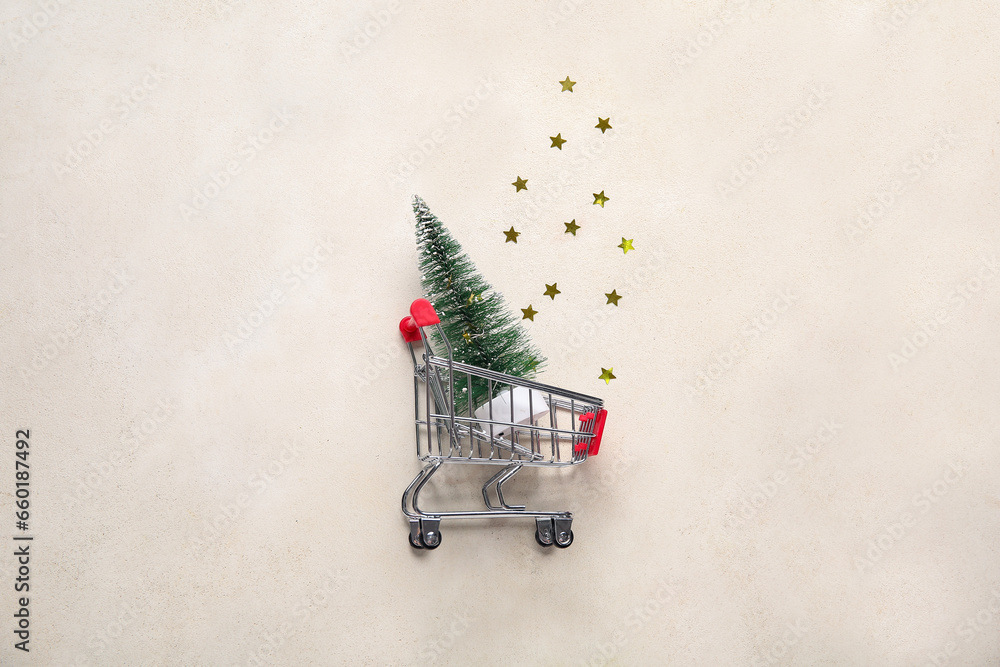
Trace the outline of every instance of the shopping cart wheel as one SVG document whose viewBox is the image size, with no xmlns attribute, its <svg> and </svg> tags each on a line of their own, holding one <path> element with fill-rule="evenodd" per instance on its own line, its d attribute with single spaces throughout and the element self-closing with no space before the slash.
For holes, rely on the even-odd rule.
<svg viewBox="0 0 1000 667">
<path fill-rule="evenodd" d="M 574 537 L 572 530 L 567 533 L 558 533 L 555 537 L 554 543 L 556 547 L 561 548 L 568 548 L 572 544 Z"/>
<path fill-rule="evenodd" d="M 422 533 L 420 537 L 422 547 L 430 550 L 435 549 L 441 544 L 441 536 L 440 532 L 430 531 L 426 535 Z"/>
<path fill-rule="evenodd" d="M 553 541 L 556 547 L 563 548 L 569 547 L 573 541 L 573 533 L 571 529 L 572 522 L 572 518 L 555 517 L 554 522 L 554 532 Z"/>
<path fill-rule="evenodd" d="M 422 519 L 420 522 L 420 532 L 419 537 L 422 547 L 428 549 L 435 549 L 441 544 L 440 519 Z"/>
<path fill-rule="evenodd" d="M 413 548 L 420 549 L 425 548 L 421 541 L 420 534 L 420 528 L 418 520 L 413 519 L 409 521 L 410 527 L 408 538 L 409 543 Z"/>
<path fill-rule="evenodd" d="M 554 540 L 554 531 L 553 522 L 551 518 L 538 517 L 536 521 L 535 539 L 538 544 L 543 547 L 547 547 L 552 545 Z"/>
</svg>

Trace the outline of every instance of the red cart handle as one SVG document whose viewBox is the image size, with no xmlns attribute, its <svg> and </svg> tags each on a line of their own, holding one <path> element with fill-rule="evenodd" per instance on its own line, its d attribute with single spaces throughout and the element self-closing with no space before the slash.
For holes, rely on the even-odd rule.
<svg viewBox="0 0 1000 667">
<path fill-rule="evenodd" d="M 421 327 L 432 326 L 441 323 L 431 303 L 428 300 L 420 298 L 413 301 L 410 308 L 410 312 L 413 320 L 417 327 Z"/>
<path fill-rule="evenodd" d="M 405 342 L 419 342 L 421 339 L 419 328 L 433 325 L 441 323 L 431 303 L 425 299 L 417 299 L 411 305 L 410 311 L 411 315 L 403 318 L 399 324 L 399 329 Z"/>
</svg>

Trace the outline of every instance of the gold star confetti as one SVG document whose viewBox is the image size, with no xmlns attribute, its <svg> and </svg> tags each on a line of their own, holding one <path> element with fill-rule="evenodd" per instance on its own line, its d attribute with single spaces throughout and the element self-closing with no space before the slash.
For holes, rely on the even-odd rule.
<svg viewBox="0 0 1000 667">
<path fill-rule="evenodd" d="M 595 205 L 599 205 L 603 208 L 605 203 L 611 199 L 605 196 L 603 189 L 600 193 L 593 193 L 595 200 L 593 203 Z"/>
<path fill-rule="evenodd" d="M 557 282 L 550 285 L 546 283 L 546 289 L 544 293 L 545 296 L 550 296 L 551 299 L 554 300 L 556 294 L 562 293 L 557 288 Z"/>
<path fill-rule="evenodd" d="M 607 304 L 612 304 L 616 306 L 618 305 L 618 301 L 622 298 L 622 295 L 618 295 L 615 288 L 611 293 L 604 293 L 607 298 Z"/>
<path fill-rule="evenodd" d="M 552 142 L 551 147 L 555 147 L 561 150 L 562 144 L 566 143 L 566 140 L 561 138 L 561 133 L 559 133 L 553 137 L 549 137 Z"/>
<path fill-rule="evenodd" d="M 505 242 L 511 242 L 517 243 L 517 238 L 521 233 L 514 230 L 513 225 L 508 231 L 504 231 L 506 238 Z"/>
<path fill-rule="evenodd" d="M 610 117 L 602 119 L 599 117 L 599 121 L 595 128 L 600 129 L 603 135 L 607 129 L 612 129 L 612 127 L 609 123 Z"/>
<path fill-rule="evenodd" d="M 633 250 L 635 249 L 632 244 L 634 239 L 626 239 L 622 236 L 622 243 L 616 246 L 623 249 L 623 253 L 626 254 L 629 250 Z"/>
<path fill-rule="evenodd" d="M 468 298 L 467 305 L 471 305 L 475 301 L 482 301 L 482 297 L 481 294 L 476 294 L 475 292 L 471 292 Z"/>
<path fill-rule="evenodd" d="M 613 368 L 602 368 L 602 373 L 598 378 L 604 380 L 608 385 L 612 379 L 616 379 L 616 377 L 613 373 Z"/>
<path fill-rule="evenodd" d="M 565 80 L 558 83 L 562 83 L 562 88 L 561 92 L 568 91 L 573 93 L 573 86 L 577 83 L 572 81 L 569 79 L 568 75 Z"/>
<path fill-rule="evenodd" d="M 463 338 L 464 338 L 467 344 L 471 344 L 471 338 L 472 338 L 468 331 L 463 333 Z"/>
<path fill-rule="evenodd" d="M 569 222 L 564 223 L 566 229 L 564 233 L 570 233 L 575 236 L 577 230 L 581 227 L 575 223 L 575 218 Z"/>
<path fill-rule="evenodd" d="M 523 190 L 527 190 L 527 180 L 523 179 L 518 176 L 515 182 L 511 183 L 516 187 L 516 192 Z"/>
<path fill-rule="evenodd" d="M 533 309 L 531 304 L 529 304 L 528 308 L 522 310 L 523 315 L 522 319 L 527 319 L 533 321 L 534 316 L 539 312 Z"/>
</svg>

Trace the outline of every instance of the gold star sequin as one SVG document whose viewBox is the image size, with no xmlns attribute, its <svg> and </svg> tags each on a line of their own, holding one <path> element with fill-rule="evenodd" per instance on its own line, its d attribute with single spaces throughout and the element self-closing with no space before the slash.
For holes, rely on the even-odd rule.
<svg viewBox="0 0 1000 667">
<path fill-rule="evenodd" d="M 577 83 L 572 81 L 569 79 L 568 75 L 565 80 L 558 83 L 562 83 L 562 88 L 561 92 L 568 91 L 573 93 L 573 86 Z"/>
<path fill-rule="evenodd" d="M 516 232 L 512 226 L 509 231 L 504 231 L 506 238 L 505 242 L 512 242 L 517 243 L 517 238 L 520 234 L 520 232 Z"/>
<path fill-rule="evenodd" d="M 604 380 L 608 385 L 612 379 L 616 379 L 616 377 L 613 373 L 613 368 L 602 368 L 602 373 L 598 378 Z"/>
<path fill-rule="evenodd" d="M 555 147 L 561 150 L 562 144 L 566 143 L 566 140 L 561 138 L 561 133 L 559 133 L 553 137 L 549 137 L 552 143 L 550 147 Z"/>
<path fill-rule="evenodd" d="M 575 223 L 575 218 L 569 222 L 564 223 L 566 229 L 564 233 L 570 233 L 575 236 L 577 230 L 581 227 Z"/>
<path fill-rule="evenodd" d="M 557 282 L 550 285 L 546 283 L 546 289 L 544 293 L 545 296 L 549 296 L 553 301 L 556 294 L 562 293 L 557 288 Z"/>
<path fill-rule="evenodd" d="M 605 203 L 611 198 L 605 196 L 603 189 L 600 193 L 592 193 L 595 199 L 593 203 L 595 205 L 599 205 L 603 208 Z"/>
<path fill-rule="evenodd" d="M 635 249 L 632 244 L 634 239 L 627 239 L 622 236 L 622 243 L 616 246 L 623 249 L 623 253 L 626 254 L 629 250 L 633 250 Z"/>
<path fill-rule="evenodd" d="M 534 316 L 539 312 L 533 309 L 531 304 L 529 304 L 528 308 L 522 310 L 523 315 L 522 319 L 527 319 L 533 321 Z"/>
<path fill-rule="evenodd" d="M 463 333 L 463 338 L 464 338 L 467 344 L 471 344 L 471 338 L 472 338 L 468 331 Z"/>
<path fill-rule="evenodd" d="M 523 190 L 527 190 L 527 180 L 522 178 L 518 176 L 515 182 L 511 183 L 516 187 L 516 192 Z"/>
<path fill-rule="evenodd" d="M 612 304 L 616 306 L 618 305 L 618 301 L 622 298 L 622 295 L 618 295 L 615 288 L 611 293 L 604 293 L 607 298 L 607 304 Z"/>
<path fill-rule="evenodd" d="M 607 129 L 612 129 L 609 123 L 610 117 L 602 119 L 599 116 L 599 121 L 595 128 L 600 129 L 603 135 Z"/>
</svg>

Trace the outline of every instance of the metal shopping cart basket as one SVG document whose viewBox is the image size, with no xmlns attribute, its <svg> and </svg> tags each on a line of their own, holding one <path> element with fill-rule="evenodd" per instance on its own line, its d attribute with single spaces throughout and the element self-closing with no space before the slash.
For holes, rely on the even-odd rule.
<svg viewBox="0 0 1000 667">
<path fill-rule="evenodd" d="M 602 399 L 457 362 L 433 306 L 425 299 L 417 299 L 399 325 L 414 364 L 416 448 L 418 460 L 427 463 L 402 494 L 402 509 L 410 525 L 409 542 L 415 548 L 437 549 L 441 542 L 440 523 L 442 519 L 508 517 L 534 517 L 536 522 L 535 538 L 540 545 L 567 548 L 573 540 L 571 511 L 535 511 L 505 502 L 502 486 L 524 467 L 561 466 L 578 465 L 599 451 L 606 415 Z M 441 466 L 447 463 L 490 465 L 502 468 L 481 487 L 486 510 L 423 512 L 418 505 L 418 494 Z M 435 356 L 425 329 L 435 326 L 447 349 L 447 357 Z M 485 396 L 485 403 L 476 409 L 473 396 Z M 419 359 L 414 345 L 423 344 L 423 354 Z M 491 501 L 490 488 L 494 486 L 497 504 Z"/>
</svg>

